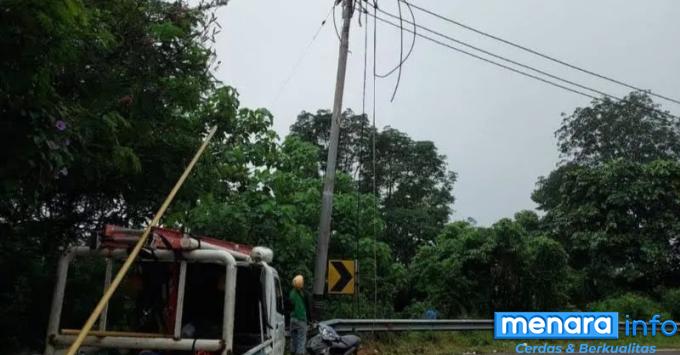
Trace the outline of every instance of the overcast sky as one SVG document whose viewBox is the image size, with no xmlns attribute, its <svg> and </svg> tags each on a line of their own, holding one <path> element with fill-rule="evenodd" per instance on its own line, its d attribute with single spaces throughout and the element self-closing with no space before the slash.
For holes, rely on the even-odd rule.
<svg viewBox="0 0 680 355">
<path fill-rule="evenodd" d="M 558 159 L 554 132 L 559 126 L 562 113 L 590 103 L 588 99 L 502 69 L 419 38 L 412 56 L 404 66 L 400 87 L 394 102 L 389 102 L 396 77 L 380 79 L 376 87 L 376 120 L 379 127 L 388 125 L 403 131 L 418 140 L 432 140 L 448 159 L 449 165 L 459 176 L 455 189 L 454 219 L 473 217 L 483 226 L 521 210 L 536 208 L 530 197 L 538 177 L 550 173 Z M 680 0 L 550 0 L 411 0 L 416 4 L 443 15 L 594 71 L 672 97 L 680 97 Z M 217 39 L 218 60 L 222 61 L 216 77 L 238 89 L 243 107 L 267 107 L 274 115 L 276 129 L 283 138 L 299 112 L 331 109 L 337 61 L 338 43 L 331 18 L 325 25 L 281 94 L 276 96 L 331 7 L 331 0 L 233 0 L 217 12 L 223 30 Z M 565 68 L 480 36 L 420 12 L 415 12 L 417 23 L 508 57 L 619 96 L 625 95 L 629 90 Z M 354 18 L 352 28 L 344 107 L 361 113 L 364 31 Z M 395 28 L 378 24 L 378 73 L 388 70 L 399 61 L 399 33 Z M 396 13 L 396 0 L 380 0 L 381 8 Z M 664 108 L 680 115 L 680 106 L 664 102 Z M 369 52 L 369 84 L 372 58 Z M 336 16 L 339 26 L 341 13 L 339 7 Z"/>
</svg>

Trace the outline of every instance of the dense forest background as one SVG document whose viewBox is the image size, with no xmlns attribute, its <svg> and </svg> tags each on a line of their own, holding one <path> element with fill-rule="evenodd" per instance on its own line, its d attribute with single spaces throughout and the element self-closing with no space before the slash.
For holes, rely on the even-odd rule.
<svg viewBox="0 0 680 355">
<path fill-rule="evenodd" d="M 57 258 L 66 246 L 87 242 L 106 222 L 138 227 L 147 222 L 192 155 L 210 125 L 218 125 L 218 134 L 162 222 L 167 225 L 238 242 L 271 246 L 275 251 L 275 265 L 285 280 L 300 272 L 310 280 L 331 112 L 301 112 L 287 137 L 278 137 L 272 128 L 273 116 L 266 110 L 240 107 L 237 90 L 217 81 L 211 74 L 217 62 L 211 47 L 217 26 L 210 2 L 197 7 L 154 0 L 7 0 L 0 3 L 0 343 L 5 350 L 42 348 Z M 644 318 L 657 311 L 680 319 L 679 251 L 680 215 L 680 121 L 662 110 L 643 92 L 632 92 L 621 103 L 602 98 L 565 115 L 556 136 L 562 159 L 554 171 L 539 179 L 532 197 L 541 212 L 521 211 L 488 227 L 477 226 L 473 220 L 451 221 L 456 175 L 432 142 L 415 140 L 393 127 L 373 130 L 366 117 L 347 110 L 343 116 L 330 257 L 359 259 L 361 292 L 357 300 L 342 296 L 329 299 L 328 317 L 421 317 L 425 309 L 437 309 L 441 318 L 490 317 L 495 310 L 548 310 L 589 309 L 616 310 Z M 85 274 L 75 274 L 81 295 L 97 297 Z M 375 165 L 371 151 L 375 140 Z"/>
</svg>

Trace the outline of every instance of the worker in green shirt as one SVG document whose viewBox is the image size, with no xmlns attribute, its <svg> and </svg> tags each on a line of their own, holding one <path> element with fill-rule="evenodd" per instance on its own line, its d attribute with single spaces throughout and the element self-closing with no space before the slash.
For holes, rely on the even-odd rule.
<svg viewBox="0 0 680 355">
<path fill-rule="evenodd" d="M 292 280 L 293 288 L 289 294 L 289 300 L 292 307 L 290 318 L 290 327 L 291 353 L 297 355 L 305 355 L 305 348 L 307 332 L 308 311 L 307 300 L 303 290 L 304 284 L 304 279 L 302 275 L 297 275 Z"/>
</svg>

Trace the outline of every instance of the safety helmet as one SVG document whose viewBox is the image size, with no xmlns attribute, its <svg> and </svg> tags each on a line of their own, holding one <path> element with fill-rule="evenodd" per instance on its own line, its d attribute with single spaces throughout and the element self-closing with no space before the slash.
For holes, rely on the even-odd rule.
<svg viewBox="0 0 680 355">
<path fill-rule="evenodd" d="M 296 275 L 293 279 L 292 283 L 294 287 L 298 289 L 302 289 L 304 284 L 304 279 L 302 275 Z"/>
</svg>

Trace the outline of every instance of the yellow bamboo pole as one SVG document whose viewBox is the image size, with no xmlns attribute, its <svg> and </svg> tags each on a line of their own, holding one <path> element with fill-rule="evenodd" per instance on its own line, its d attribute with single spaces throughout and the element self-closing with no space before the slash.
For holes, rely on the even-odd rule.
<svg viewBox="0 0 680 355">
<path fill-rule="evenodd" d="M 170 192 L 150 223 L 146 228 L 108 288 L 80 331 L 77 337 L 68 350 L 67 355 L 75 355 L 82 344 L 85 338 L 90 331 L 106 305 L 109 301 L 135 259 L 138 255 L 149 236 L 151 229 L 157 225 L 178 191 L 203 153 L 216 131 L 216 126 L 212 128 L 193 158 L 188 165 Z"/>
</svg>

